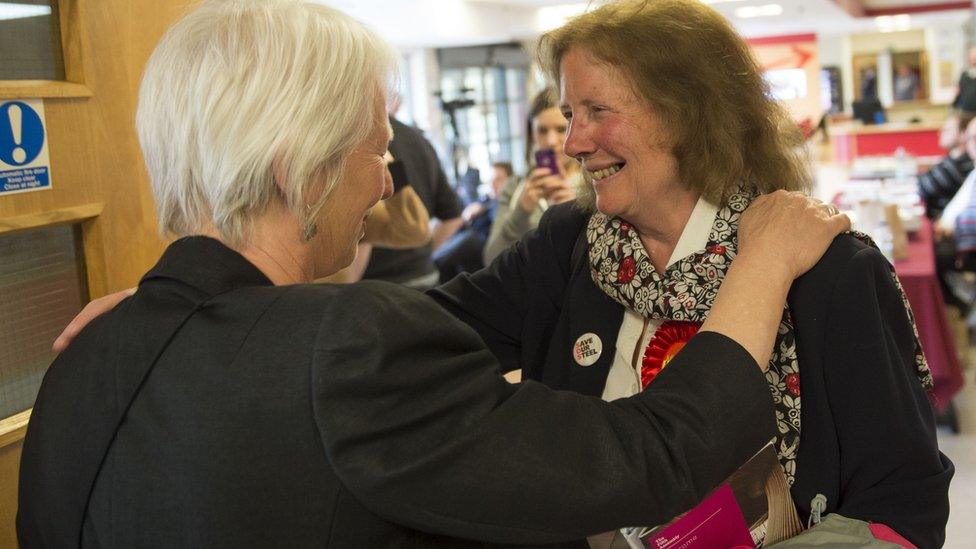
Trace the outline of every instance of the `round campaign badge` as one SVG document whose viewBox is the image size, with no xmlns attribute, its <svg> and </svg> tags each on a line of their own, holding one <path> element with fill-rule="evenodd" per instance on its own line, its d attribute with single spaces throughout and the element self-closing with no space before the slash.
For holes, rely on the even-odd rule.
<svg viewBox="0 0 976 549">
<path fill-rule="evenodd" d="M 576 340 L 573 349 L 573 355 L 575 362 L 581 366 L 589 366 L 598 361 L 602 353 L 602 341 L 595 333 L 585 333 Z"/>
</svg>

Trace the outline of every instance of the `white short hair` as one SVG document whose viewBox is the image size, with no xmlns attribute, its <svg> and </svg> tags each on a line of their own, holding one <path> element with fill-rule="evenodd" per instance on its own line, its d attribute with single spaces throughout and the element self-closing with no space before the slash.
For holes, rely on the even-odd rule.
<svg viewBox="0 0 976 549">
<path fill-rule="evenodd" d="M 299 0 L 207 0 L 167 30 L 148 62 L 141 85 L 137 115 L 138 134 L 152 184 L 161 232 L 179 235 L 193 234 L 210 222 L 229 243 L 240 244 L 249 238 L 252 218 L 265 210 L 278 191 L 273 174 L 285 174 L 286 181 L 279 181 L 289 208 L 307 225 L 341 177 L 342 165 L 347 155 L 367 138 L 379 95 L 395 70 L 396 56 L 391 48 L 363 25 L 335 9 Z M 323 176 L 325 184 L 321 199 L 314 195 L 315 204 L 306 204 L 308 187 L 314 178 Z"/>
</svg>

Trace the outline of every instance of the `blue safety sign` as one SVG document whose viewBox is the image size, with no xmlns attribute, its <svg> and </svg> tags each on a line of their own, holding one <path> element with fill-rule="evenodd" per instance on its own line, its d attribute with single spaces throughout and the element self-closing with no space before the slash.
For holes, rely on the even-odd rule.
<svg viewBox="0 0 976 549">
<path fill-rule="evenodd" d="M 43 105 L 43 101 L 34 99 L 0 102 L 0 194 L 47 189 L 51 187 L 50 174 L 50 165 L 47 144 Z"/>
</svg>

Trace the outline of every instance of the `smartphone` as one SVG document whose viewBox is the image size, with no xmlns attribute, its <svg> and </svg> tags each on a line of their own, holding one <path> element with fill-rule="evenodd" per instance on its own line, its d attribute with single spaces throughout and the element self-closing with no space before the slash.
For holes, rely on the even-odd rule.
<svg viewBox="0 0 976 549">
<path fill-rule="evenodd" d="M 559 170 L 557 164 L 557 160 L 556 151 L 549 149 L 540 149 L 535 151 L 535 163 L 537 168 L 548 168 L 551 174 L 558 174 Z"/>
</svg>

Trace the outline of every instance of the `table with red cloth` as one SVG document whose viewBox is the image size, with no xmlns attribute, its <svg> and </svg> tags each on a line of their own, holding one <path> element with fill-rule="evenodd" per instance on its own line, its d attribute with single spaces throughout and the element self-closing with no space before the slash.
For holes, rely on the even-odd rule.
<svg viewBox="0 0 976 549">
<path fill-rule="evenodd" d="M 935 258 L 931 223 L 923 218 L 920 228 L 909 240 L 907 258 L 895 261 L 895 269 L 904 289 L 914 314 L 923 350 L 934 379 L 934 386 L 931 396 L 936 411 L 942 413 L 951 410 L 952 397 L 961 389 L 964 383 L 960 362 L 957 352 L 952 328 L 949 324 L 941 291 L 935 268 Z"/>
</svg>

